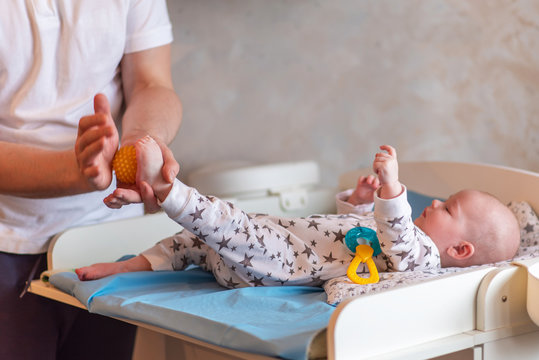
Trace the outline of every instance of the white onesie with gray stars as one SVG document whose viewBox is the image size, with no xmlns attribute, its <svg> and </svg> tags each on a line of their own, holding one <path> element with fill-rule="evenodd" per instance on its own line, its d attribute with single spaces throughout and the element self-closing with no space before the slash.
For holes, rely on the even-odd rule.
<svg viewBox="0 0 539 360">
<path fill-rule="evenodd" d="M 175 180 L 171 191 L 161 206 L 169 217 L 184 227 L 184 231 L 163 240 L 141 254 L 150 262 L 153 270 L 182 270 L 191 263 L 213 273 L 219 284 L 229 288 L 253 286 L 298 285 L 321 286 L 326 280 L 344 275 L 354 255 L 344 244 L 345 234 L 352 228 L 360 226 L 375 229 L 383 252 L 374 258 L 378 271 L 399 271 L 440 268 L 439 252 L 431 239 L 413 224 L 411 217 L 411 209 L 406 197 L 406 190 L 397 198 L 386 200 L 375 197 L 374 217 L 371 203 L 354 207 L 342 200 L 350 193 L 338 194 L 337 207 L 351 213 L 334 215 L 313 215 L 308 217 L 288 218 L 258 214 L 247 214 L 230 203 L 214 197 L 201 195 L 197 190 Z M 360 272 L 366 271 L 366 267 L 360 268 Z"/>
</svg>

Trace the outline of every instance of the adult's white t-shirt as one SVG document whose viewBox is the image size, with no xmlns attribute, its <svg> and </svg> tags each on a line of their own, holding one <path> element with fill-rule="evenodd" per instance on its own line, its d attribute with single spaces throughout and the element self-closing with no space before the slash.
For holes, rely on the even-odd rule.
<svg viewBox="0 0 539 360">
<path fill-rule="evenodd" d="M 104 93 L 109 99 L 114 119 L 119 122 L 122 113 L 123 99 L 119 64 L 124 54 L 172 43 L 172 31 L 165 0 L 60 0 L 56 1 L 22 0 L 5 2 L 0 13 L 0 124 L 0 141 L 33 145 L 43 148 L 61 150 L 74 148 L 79 118 L 93 113 L 93 97 L 98 93 Z M 117 219 L 142 213 L 142 207 L 134 205 L 117 210 L 108 209 L 101 200 L 113 190 L 114 182 L 109 190 L 59 198 L 33 199 L 0 194 L 0 251 L 23 254 L 46 252 L 50 237 L 66 228 Z"/>
</svg>

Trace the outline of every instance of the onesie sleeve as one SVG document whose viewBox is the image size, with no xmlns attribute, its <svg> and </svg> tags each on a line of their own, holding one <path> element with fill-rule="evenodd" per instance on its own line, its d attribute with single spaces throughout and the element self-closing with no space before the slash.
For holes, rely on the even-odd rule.
<svg viewBox="0 0 539 360">
<path fill-rule="evenodd" d="M 338 214 L 349 214 L 364 215 L 367 213 L 372 212 L 373 206 L 374 203 L 369 203 L 357 205 L 353 205 L 346 200 L 350 197 L 354 190 L 354 189 L 350 189 L 343 191 L 336 194 L 336 206 Z"/>
<path fill-rule="evenodd" d="M 124 53 L 130 53 L 144 50 L 168 44 L 173 41 L 172 26 L 169 17 L 166 0 L 131 0 L 128 14 L 126 27 L 127 32 Z"/>
<path fill-rule="evenodd" d="M 179 245 L 176 241 L 175 235 L 159 241 L 157 244 L 141 253 L 151 264 L 152 270 L 156 271 L 161 270 L 173 270 L 174 256 L 175 256 L 174 251 Z M 191 198 L 192 197 L 193 189 L 183 184 L 177 179 L 175 179 L 172 188 L 167 197 L 163 202 L 158 201 L 159 204 L 167 214 L 167 215 L 173 219 L 177 218 L 181 215 Z"/>
<path fill-rule="evenodd" d="M 374 216 L 377 226 L 377 233 L 380 243 L 382 251 L 390 260 L 389 265 L 389 269 L 393 271 L 410 271 L 441 268 L 439 251 L 433 241 L 420 229 L 413 223 L 411 215 L 411 207 L 407 200 L 407 191 L 403 185 L 403 192 L 398 196 L 391 199 L 382 199 L 378 196 L 378 192 L 375 193 L 375 203 Z"/>
</svg>

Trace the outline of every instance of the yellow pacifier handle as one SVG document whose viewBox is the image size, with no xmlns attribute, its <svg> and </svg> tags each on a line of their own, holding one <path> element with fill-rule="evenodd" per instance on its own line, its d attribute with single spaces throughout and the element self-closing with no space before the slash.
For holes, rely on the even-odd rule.
<svg viewBox="0 0 539 360">
<path fill-rule="evenodd" d="M 347 270 L 347 275 L 350 280 L 355 283 L 363 285 L 373 283 L 377 283 L 379 280 L 379 275 L 376 266 L 372 257 L 374 252 L 373 248 L 368 245 L 361 244 L 356 247 L 355 256 Z M 357 275 L 357 270 L 361 262 L 365 262 L 371 275 L 367 278 L 364 278 Z"/>
</svg>

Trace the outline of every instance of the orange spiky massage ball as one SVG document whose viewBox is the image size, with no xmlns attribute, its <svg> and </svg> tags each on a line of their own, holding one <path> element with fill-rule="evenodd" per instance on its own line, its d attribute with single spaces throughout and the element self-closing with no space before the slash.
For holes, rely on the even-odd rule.
<svg viewBox="0 0 539 360">
<path fill-rule="evenodd" d="M 130 145 L 119 148 L 114 157 L 112 162 L 112 166 L 118 180 L 119 181 L 126 184 L 135 184 L 136 178 L 137 163 L 136 156 L 136 151 L 134 146 Z"/>
</svg>

